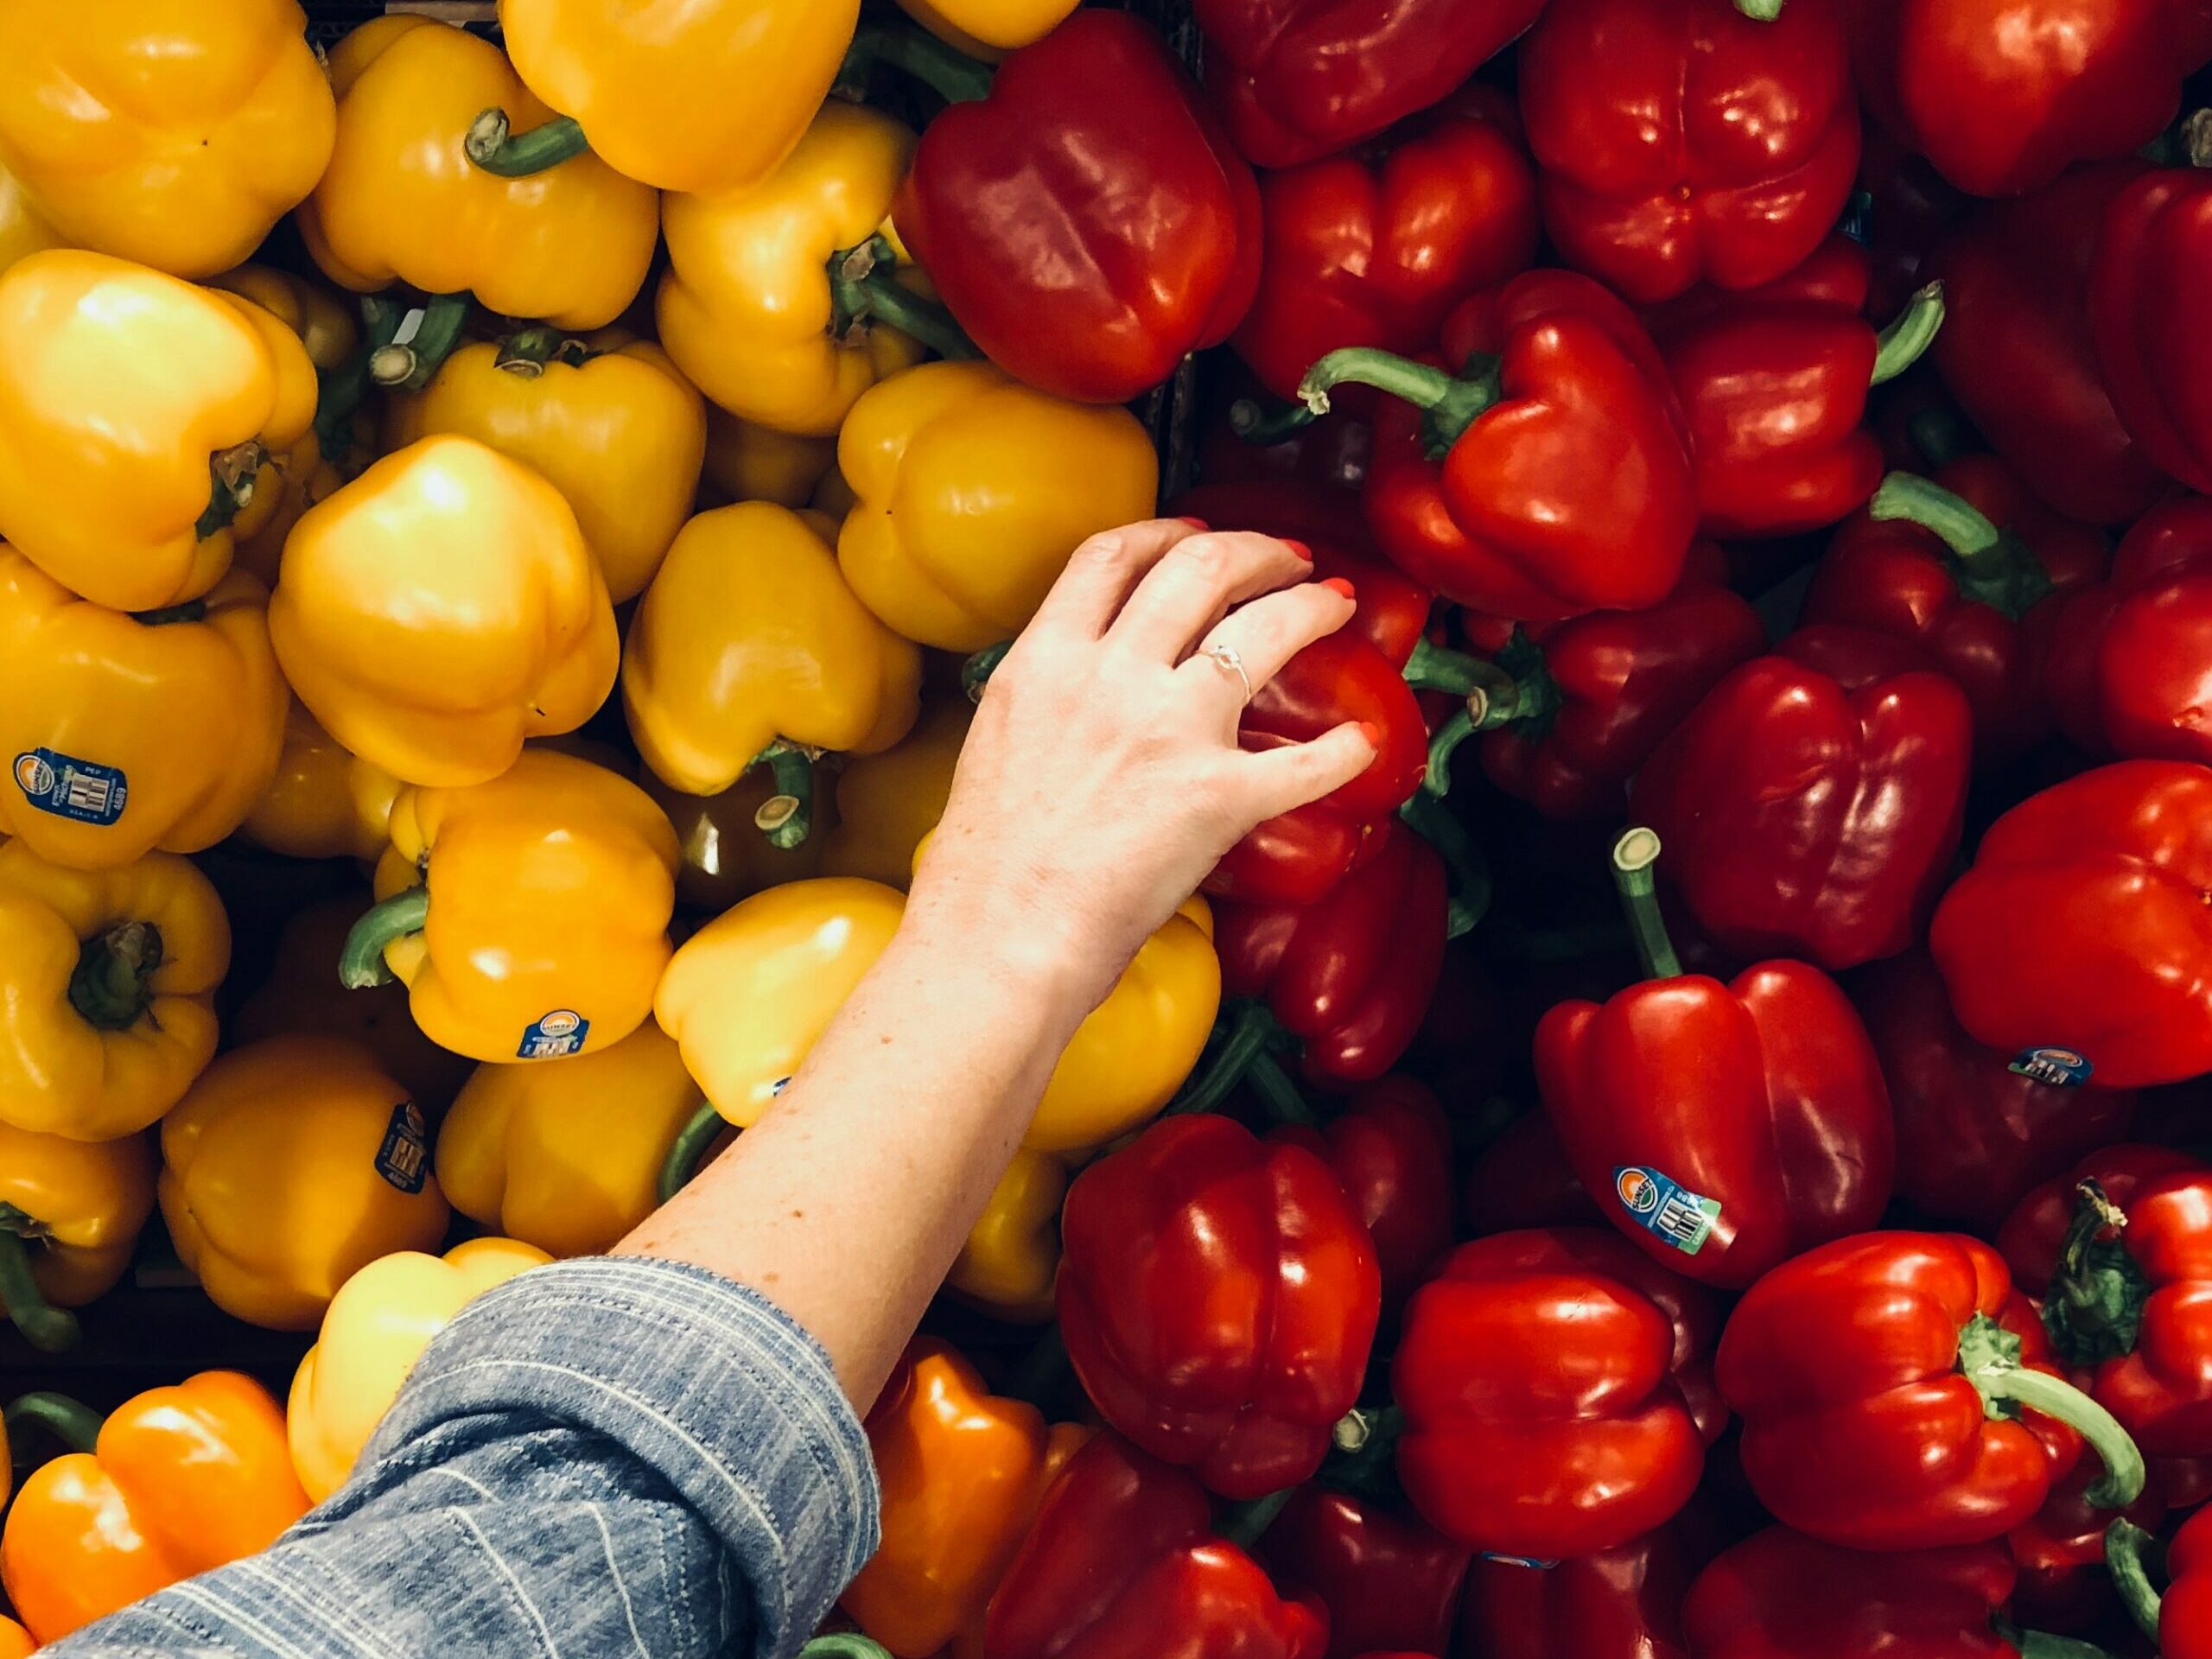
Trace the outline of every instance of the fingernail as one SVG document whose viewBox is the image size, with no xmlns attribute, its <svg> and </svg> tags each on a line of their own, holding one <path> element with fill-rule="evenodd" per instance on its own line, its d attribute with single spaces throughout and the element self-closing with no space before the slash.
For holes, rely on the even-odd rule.
<svg viewBox="0 0 2212 1659">
<path fill-rule="evenodd" d="M 1382 734 L 1379 727 L 1372 722 L 1362 721 L 1358 723 L 1361 733 L 1371 749 L 1379 753 L 1382 745 Z"/>
<path fill-rule="evenodd" d="M 1300 541 L 1284 538 L 1283 544 L 1305 563 L 1311 564 L 1313 561 L 1313 555 L 1309 546 Z"/>
<path fill-rule="evenodd" d="M 1189 526 L 1193 530 L 1199 532 L 1206 532 L 1211 531 L 1211 527 L 1206 521 L 1193 516 L 1180 516 L 1175 520 Z"/>
<path fill-rule="evenodd" d="M 1319 585 L 1338 594 L 1349 602 L 1357 601 L 1354 586 L 1350 581 L 1340 577 L 1332 577 L 1322 582 Z"/>
</svg>

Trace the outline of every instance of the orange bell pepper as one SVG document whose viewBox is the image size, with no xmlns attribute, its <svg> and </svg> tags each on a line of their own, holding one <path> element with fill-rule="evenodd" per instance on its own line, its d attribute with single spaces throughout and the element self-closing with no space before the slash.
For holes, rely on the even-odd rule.
<svg viewBox="0 0 2212 1659">
<path fill-rule="evenodd" d="M 265 1549 L 308 1509 L 307 1496 L 292 1469 L 282 1409 L 261 1385 L 238 1373 L 212 1370 L 130 1399 L 105 1420 L 58 1395 L 29 1395 L 8 1406 L 5 1420 L 16 1433 L 36 1423 L 70 1447 L 68 1453 L 41 1465 L 25 1480 L 0 1534 L 0 1580 L 29 1632 L 41 1643 L 56 1641 L 84 1625 L 188 1578 Z"/>
<path fill-rule="evenodd" d="M 0 1659 L 27 1659 L 35 1651 L 37 1645 L 23 1626 L 4 1615 L 0 1615 Z"/>
</svg>

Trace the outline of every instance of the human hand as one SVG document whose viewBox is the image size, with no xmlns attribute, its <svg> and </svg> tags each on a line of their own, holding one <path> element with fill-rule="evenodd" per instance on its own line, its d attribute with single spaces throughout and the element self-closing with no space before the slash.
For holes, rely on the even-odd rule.
<svg viewBox="0 0 2212 1659">
<path fill-rule="evenodd" d="M 1167 918 L 1231 846 L 1262 822 L 1319 798 L 1359 774 L 1376 757 L 1371 736 L 1348 724 L 1307 743 L 1245 753 L 1236 740 L 1248 690 L 1236 671 L 1206 652 L 1220 645 L 1236 652 L 1255 693 L 1301 648 L 1344 626 L 1355 608 L 1346 591 L 1313 582 L 1310 556 L 1293 544 L 1259 534 L 1213 532 L 1185 519 L 1137 523 L 1086 541 L 991 678 L 964 746 L 946 811 L 917 872 L 909 918 L 956 934 L 1009 942 L 1024 975 L 1088 1009 L 1104 997 L 1145 938 Z"/>
</svg>

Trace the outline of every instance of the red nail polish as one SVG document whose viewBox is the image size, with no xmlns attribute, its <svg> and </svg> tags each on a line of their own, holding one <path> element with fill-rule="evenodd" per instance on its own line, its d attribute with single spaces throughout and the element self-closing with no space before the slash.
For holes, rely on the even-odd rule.
<svg viewBox="0 0 2212 1659">
<path fill-rule="evenodd" d="M 1194 531 L 1207 532 L 1212 528 L 1206 521 L 1193 516 L 1181 516 L 1175 520 L 1190 526 Z"/>
<path fill-rule="evenodd" d="M 1382 745 L 1382 734 L 1379 727 L 1372 722 L 1360 721 L 1359 729 L 1371 749 L 1379 753 Z"/>
<path fill-rule="evenodd" d="M 1348 601 L 1353 601 L 1357 599 L 1354 586 L 1349 580 L 1339 577 L 1332 577 L 1322 582 L 1319 585 L 1338 594 Z"/>
<path fill-rule="evenodd" d="M 1313 563 L 1313 555 L 1309 546 L 1300 541 L 1284 538 L 1283 544 L 1305 563 Z"/>
</svg>

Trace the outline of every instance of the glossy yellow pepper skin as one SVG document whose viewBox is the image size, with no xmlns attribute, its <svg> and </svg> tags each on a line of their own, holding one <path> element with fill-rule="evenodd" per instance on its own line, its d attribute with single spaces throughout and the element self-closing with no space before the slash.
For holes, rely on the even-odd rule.
<svg viewBox="0 0 2212 1659">
<path fill-rule="evenodd" d="M 888 747 L 905 735 L 918 715 L 920 651 L 880 623 L 847 588 L 827 541 L 798 513 L 766 503 L 746 503 L 700 514 L 681 531 L 632 620 L 621 667 L 624 709 L 645 763 L 664 781 L 687 792 L 711 796 L 733 785 L 778 741 L 810 748 L 869 754 Z"/>
<path fill-rule="evenodd" d="M 350 983 L 377 982 L 385 969 L 407 985 L 415 1022 L 440 1046 L 484 1062 L 549 1059 L 608 1048 L 632 1033 L 652 1011 L 655 987 L 672 950 L 666 932 L 673 912 L 677 843 L 665 817 L 634 784 L 618 773 L 569 755 L 532 748 L 494 781 L 457 789 L 409 788 L 400 794 L 391 817 L 391 844 L 377 868 L 378 909 L 354 930 L 340 973 Z"/>
<path fill-rule="evenodd" d="M 156 1165 L 151 1141 L 142 1134 L 109 1141 L 88 1142 L 27 1131 L 0 1122 L 0 1306 L 35 1346 L 54 1351 L 73 1344 L 77 1334 L 73 1319 L 57 1310 L 83 1306 L 111 1289 L 127 1270 L 138 1234 L 152 1211 Z"/>
<path fill-rule="evenodd" d="M 341 1286 L 322 1318 L 318 1341 L 300 1363 L 287 1402 L 286 1429 L 294 1469 L 312 1503 L 321 1503 L 343 1484 L 424 1349 L 472 1300 L 493 1287 L 551 1260 L 544 1252 L 511 1238 L 493 1236 L 468 1240 L 441 1257 L 412 1249 L 385 1255 L 364 1266 Z"/>
<path fill-rule="evenodd" d="M 446 1230 L 450 1211 L 433 1177 L 422 1110 L 363 1048 L 337 1038 L 280 1035 L 232 1051 L 213 1063 L 162 1123 L 158 1201 L 180 1258 L 218 1306 L 238 1319 L 274 1330 L 311 1330 L 342 1283 L 368 1262 L 394 1251 L 434 1249 Z"/>
<path fill-rule="evenodd" d="M 526 92 L 499 48 L 459 29 L 418 16 L 379 18 L 357 32 L 333 54 L 333 80 L 339 92 L 336 139 L 327 169 L 297 216 L 311 254 L 340 287 L 371 293 L 399 281 L 433 295 L 472 292 L 490 311 L 572 329 L 595 329 L 615 320 L 641 288 L 658 240 L 657 194 L 587 155 L 534 177 L 506 180 L 472 165 L 462 147 L 471 123 L 487 107 L 505 108 L 518 131 L 529 131 L 551 114 Z"/>
<path fill-rule="evenodd" d="M 894 195 L 912 161 L 916 135 L 896 121 L 862 105 L 834 100 L 823 105 L 789 159 L 753 189 L 716 196 L 671 195 L 662 213 L 671 264 L 656 294 L 658 333 L 674 361 L 711 400 L 734 416 L 781 431 L 810 437 L 833 435 L 858 397 L 879 379 L 920 360 L 922 347 L 897 329 L 840 317 L 829 270 L 834 256 L 885 235 Z M 902 264 L 900 281 L 927 291 Z"/>
<path fill-rule="evenodd" d="M 601 0 L 501 0 L 499 16 L 505 45 L 521 77 L 544 103 L 580 123 L 594 152 L 625 175 L 664 190 L 721 194 L 747 188 L 770 173 L 790 151 L 828 95 L 854 37 L 860 0 L 657 0 L 613 7 Z"/>
<path fill-rule="evenodd" d="M 474 439 L 542 473 L 568 499 L 617 605 L 642 592 L 696 503 L 706 440 L 704 401 L 658 346 L 609 330 L 585 340 L 535 328 L 501 342 L 471 343 L 449 356 L 422 394 L 404 400 L 395 424 L 405 442 L 435 433 L 454 433 Z"/>
<path fill-rule="evenodd" d="M 288 461 L 273 498 L 257 496 L 256 500 L 272 499 L 272 509 L 251 534 L 234 539 L 234 567 L 251 573 L 273 590 L 279 577 L 283 546 L 291 531 L 306 512 L 336 493 L 347 480 L 334 463 L 320 456 L 320 444 L 312 431 L 294 451 L 294 455 L 312 454 L 315 457 L 312 468 L 297 472 Z"/>
<path fill-rule="evenodd" d="M 898 0 L 904 11 L 932 32 L 965 54 L 988 60 L 1032 43 L 1051 32 L 1072 12 L 1079 0 Z"/>
<path fill-rule="evenodd" d="M 22 182 L 41 213 L 69 242 L 194 279 L 226 270 L 250 257 L 278 220 L 313 189 L 331 156 L 336 117 L 331 86 L 305 37 L 306 17 L 296 0 L 109 0 L 98 7 L 60 8 L 25 3 L 0 8 L 0 159 Z"/>
<path fill-rule="evenodd" d="M 301 518 L 289 537 L 269 613 L 272 644 L 294 691 L 322 727 L 350 751 L 412 784 L 454 787 L 487 780 L 509 768 L 527 737 L 573 731 L 597 709 L 613 683 L 620 646 L 606 586 L 568 502 L 538 473 L 469 438 L 447 435 L 427 438 L 385 458 Z"/>
<path fill-rule="evenodd" d="M 232 570 L 204 596 L 168 611 L 133 616 L 83 601 L 10 549 L 0 545 L 0 752 L 12 760 L 12 776 L 0 788 L 0 829 L 55 861 L 86 868 L 116 868 L 154 849 L 194 853 L 234 831 L 276 772 L 288 696 L 268 637 L 265 589 L 251 575 Z"/>
<path fill-rule="evenodd" d="M 839 772 L 835 788 L 836 824 L 823 841 L 822 874 L 860 877 L 904 888 L 909 881 L 917 849 L 941 819 L 974 709 L 964 696 L 948 696 L 928 704 L 912 732 L 896 746 L 876 755 L 851 757 Z"/>
<path fill-rule="evenodd" d="M 839 470 L 859 498 L 839 537 L 839 561 L 855 593 L 894 631 L 927 645 L 968 653 L 1012 637 L 1027 622 L 1077 546 L 1093 533 L 1152 516 L 1155 509 L 1159 465 L 1149 435 L 1126 410 L 1072 404 L 1023 385 L 984 362 L 940 362 L 921 365 L 886 380 L 856 401 L 839 435 Z"/>
<path fill-rule="evenodd" d="M 766 501 L 794 509 L 806 507 L 836 463 L 835 437 L 791 435 L 743 420 L 709 403 L 707 408 L 707 442 L 703 463 L 702 500 L 710 506 L 753 500 Z"/>
<path fill-rule="evenodd" d="M 260 488 L 272 456 L 289 453 L 308 430 L 315 409 L 315 372 L 297 335 L 257 305 L 101 254 L 61 248 L 24 257 L 0 276 L 0 536 L 62 584 L 94 602 L 136 613 L 177 604 L 208 591 L 232 563 L 232 519 Z"/>
<path fill-rule="evenodd" d="M 605 1253 L 657 1207 L 656 1184 L 671 1146 L 703 1098 L 685 1069 L 678 1046 L 649 1020 L 619 1044 L 556 1066 L 483 1065 L 463 1088 L 439 1132 L 436 1167 L 439 1181 L 455 1209 L 486 1228 L 562 1257 Z"/>
<path fill-rule="evenodd" d="M 0 843 L 0 1121 L 22 1129 L 84 1141 L 111 1141 L 144 1129 L 173 1108 L 213 1056 L 219 1033 L 212 999 L 230 963 L 231 934 L 223 904 L 207 879 L 183 857 L 156 852 L 120 868 L 86 873 L 50 863 L 18 839 Z"/>
<path fill-rule="evenodd" d="M 346 857 L 373 861 L 384 850 L 391 805 L 403 785 L 395 776 L 350 753 L 331 738 L 296 700 L 288 700 L 280 752 L 271 779 L 238 827 L 238 834 L 255 844 L 289 857 L 315 859 Z"/>
<path fill-rule="evenodd" d="M 18 180 L 4 166 L 0 164 L 0 273 L 32 253 L 67 245 L 67 238 L 39 213 Z"/>
<path fill-rule="evenodd" d="M 346 365 L 361 344 L 360 327 L 355 309 L 322 283 L 272 266 L 248 263 L 210 279 L 207 285 L 250 300 L 276 317 L 300 340 L 313 365 L 320 372 L 332 372 Z"/>
<path fill-rule="evenodd" d="M 741 1128 L 750 1128 L 789 1080 L 836 1013 L 888 943 L 899 925 L 905 900 L 896 889 L 861 880 L 825 878 L 772 887 L 743 901 L 703 927 L 679 949 L 663 977 L 653 1007 L 661 1029 L 679 1043 L 686 1067 L 722 1118 Z"/>
<path fill-rule="evenodd" d="M 677 896 L 681 904 L 715 915 L 762 889 L 822 874 L 829 836 L 823 835 L 823 800 L 817 795 L 814 831 L 793 848 L 779 847 L 760 830 L 757 818 L 781 788 L 770 768 L 749 771 L 728 789 L 711 796 L 693 795 L 672 787 L 640 767 L 639 785 L 665 812 L 677 836 L 681 858 L 677 874 Z"/>
<path fill-rule="evenodd" d="M 1069 1180 L 1065 1166 L 1053 1154 L 1027 1149 L 1018 1150 L 969 1235 L 947 1279 L 947 1288 L 962 1299 L 1010 1322 L 1042 1325 L 1055 1315 L 1054 1290 L 1061 1249 L 1058 1224 Z"/>
</svg>

